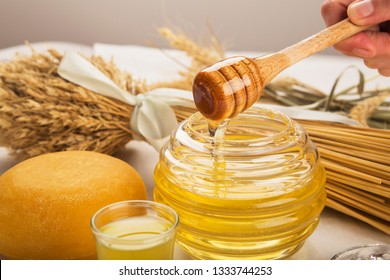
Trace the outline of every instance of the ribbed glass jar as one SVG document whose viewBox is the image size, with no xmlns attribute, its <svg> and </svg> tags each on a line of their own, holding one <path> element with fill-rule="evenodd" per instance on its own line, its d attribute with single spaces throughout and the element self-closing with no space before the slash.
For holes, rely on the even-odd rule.
<svg viewBox="0 0 390 280">
<path fill-rule="evenodd" d="M 181 123 L 172 134 L 170 141 L 163 147 L 154 175 L 156 185 L 154 192 L 155 200 L 170 206 L 179 213 L 180 221 L 177 236 L 177 242 L 191 257 L 199 259 L 276 259 L 285 258 L 298 250 L 308 236 L 315 230 L 326 201 L 325 185 L 325 172 L 316 149 L 303 128 L 296 122 L 279 112 L 262 108 L 253 108 L 231 119 L 223 136 L 210 137 L 206 119 L 197 113 Z"/>
</svg>

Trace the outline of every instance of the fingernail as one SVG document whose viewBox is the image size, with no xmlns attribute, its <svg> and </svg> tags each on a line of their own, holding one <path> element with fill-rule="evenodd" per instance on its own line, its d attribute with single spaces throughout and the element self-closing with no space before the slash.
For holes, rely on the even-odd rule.
<svg viewBox="0 0 390 280">
<path fill-rule="evenodd" d="M 365 0 L 351 4 L 348 11 L 350 16 L 356 19 L 360 19 L 365 18 L 369 16 L 373 13 L 374 9 L 373 5 L 371 0 Z"/>
</svg>

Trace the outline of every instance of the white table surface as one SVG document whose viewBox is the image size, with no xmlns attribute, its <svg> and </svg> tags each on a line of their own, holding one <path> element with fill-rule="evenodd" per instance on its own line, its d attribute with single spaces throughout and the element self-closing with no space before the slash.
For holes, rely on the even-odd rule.
<svg viewBox="0 0 390 280">
<path fill-rule="evenodd" d="M 330 209 L 326 208 L 321 215 L 320 222 L 316 230 L 306 241 L 303 247 L 289 259 L 301 259 L 328 260 L 338 252 L 357 245 L 380 243 L 390 243 L 390 236 L 360 221 Z M 160 80 L 174 74 L 181 67 L 168 59 L 161 57 L 162 51 L 136 47 L 137 46 L 121 47 L 120 53 L 116 46 L 98 45 L 94 51 L 91 47 L 74 44 L 52 42 L 47 44 L 35 44 L 38 49 L 46 48 L 46 46 L 54 47 L 59 50 L 66 50 L 70 49 L 79 50 L 85 54 L 96 52 L 107 57 L 114 57 L 120 67 L 148 80 Z M 375 71 L 366 68 L 360 60 L 339 56 L 326 56 L 316 55 L 299 63 L 280 74 L 289 75 L 311 84 L 325 91 L 329 91 L 336 77 L 349 65 L 355 65 L 369 76 L 376 75 Z M 158 152 L 145 142 L 133 141 L 126 145 L 125 149 L 114 156 L 124 160 L 134 167 L 143 178 L 148 190 L 148 195 L 151 200 L 154 186 L 153 171 L 158 159 Z M 6 148 L 0 148 L 0 174 L 19 162 L 10 157 Z M 0 51 L 0 60 L 8 59 L 15 51 L 27 51 L 25 47 L 17 47 Z M 390 87 L 390 78 L 380 78 L 370 85 L 374 87 Z M 352 73 L 344 81 L 345 85 L 350 85 L 357 81 L 357 75 Z M 175 252 L 175 259 L 190 259 L 186 254 L 177 248 Z M 255 56 L 257 54 L 245 53 L 249 55 Z M 185 56 L 180 56 L 185 60 Z"/>
</svg>

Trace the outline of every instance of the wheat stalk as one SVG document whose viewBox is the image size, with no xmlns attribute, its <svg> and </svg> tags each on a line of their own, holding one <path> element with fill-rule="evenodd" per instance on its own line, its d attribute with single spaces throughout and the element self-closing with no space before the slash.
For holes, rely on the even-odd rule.
<svg viewBox="0 0 390 280">
<path fill-rule="evenodd" d="M 192 89 L 192 82 L 196 74 L 202 69 L 224 58 L 225 56 L 223 48 L 216 37 L 212 34 L 211 38 L 212 44 L 208 47 L 204 47 L 196 43 L 190 38 L 184 34 L 174 32 L 168 28 L 160 28 L 159 31 L 160 35 L 166 39 L 170 44 L 173 47 L 186 53 L 191 59 L 191 65 L 187 66 L 185 71 L 179 72 L 181 78 L 177 80 L 161 82 L 151 85 L 150 86 L 151 88 L 168 87 L 190 90 Z"/>
<path fill-rule="evenodd" d="M 349 115 L 351 118 L 356 120 L 366 127 L 369 127 L 368 122 L 368 120 L 370 117 L 378 107 L 381 104 L 385 101 L 387 97 L 390 97 L 390 92 L 384 92 L 383 94 L 366 99 L 360 102 L 354 107 L 351 109 Z"/>
</svg>

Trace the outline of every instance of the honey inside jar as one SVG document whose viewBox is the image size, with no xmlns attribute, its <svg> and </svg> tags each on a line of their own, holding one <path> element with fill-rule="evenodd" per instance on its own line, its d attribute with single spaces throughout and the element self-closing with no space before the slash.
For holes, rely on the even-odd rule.
<svg viewBox="0 0 390 280">
<path fill-rule="evenodd" d="M 281 113 L 268 109 L 254 108 L 230 120 L 222 134 L 210 137 L 208 121 L 198 112 L 179 125 L 168 144 L 162 149 L 160 160 L 155 169 L 155 200 L 170 206 L 177 211 L 181 219 L 177 235 L 178 244 L 194 258 L 203 259 L 276 259 L 285 258 L 296 251 L 317 226 L 320 214 L 325 204 L 325 174 L 315 147 L 301 126 Z"/>
</svg>

